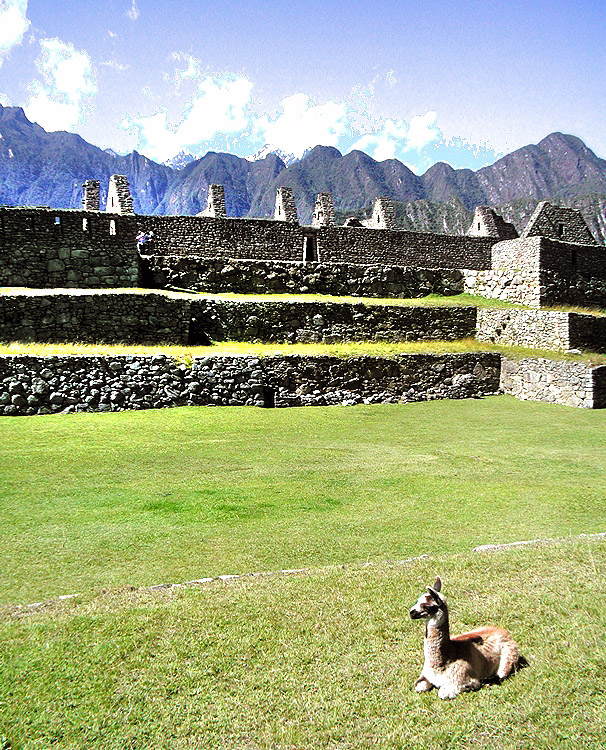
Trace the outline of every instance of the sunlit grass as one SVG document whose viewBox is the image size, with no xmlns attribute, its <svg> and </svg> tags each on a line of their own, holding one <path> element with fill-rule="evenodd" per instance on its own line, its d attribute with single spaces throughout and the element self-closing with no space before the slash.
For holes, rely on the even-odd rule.
<svg viewBox="0 0 606 750">
<path fill-rule="evenodd" d="M 604 694 L 606 610 L 601 597 L 606 581 L 606 543 L 586 541 L 492 553 L 436 554 L 433 542 L 445 528 L 436 522 L 423 540 L 429 558 L 402 565 L 333 569 L 292 577 L 251 578 L 185 590 L 135 591 L 120 590 L 66 603 L 43 614 L 0 620 L 0 734 L 11 748 L 149 748 L 218 750 L 286 750 L 476 748 L 483 750 L 553 750 L 603 747 L 606 734 L 606 702 Z M 419 696 L 412 687 L 423 663 L 423 625 L 408 618 L 407 610 L 438 572 L 442 575 L 454 633 L 489 623 L 509 628 L 530 665 L 506 682 L 459 696 L 454 702 L 440 701 L 435 690 Z"/>
<path fill-rule="evenodd" d="M 267 344 L 244 342 L 217 342 L 207 346 L 169 345 L 85 344 L 81 343 L 65 344 L 30 343 L 14 342 L 0 345 L 0 356 L 150 356 L 161 354 L 172 357 L 180 362 L 191 363 L 194 357 L 219 356 L 262 356 L 282 355 L 356 357 L 361 356 L 392 357 L 404 354 L 438 354 L 492 351 L 514 358 L 535 357 L 595 364 L 606 364 L 606 355 L 588 352 L 580 354 L 552 350 L 532 349 L 499 345 L 468 338 L 454 341 L 374 342 L 349 342 L 325 344 L 319 343 L 293 344 Z"/>
</svg>

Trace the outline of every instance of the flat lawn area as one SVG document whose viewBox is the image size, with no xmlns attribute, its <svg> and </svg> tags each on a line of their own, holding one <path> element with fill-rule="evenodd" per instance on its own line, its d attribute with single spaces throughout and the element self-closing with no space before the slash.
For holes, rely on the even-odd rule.
<svg viewBox="0 0 606 750">
<path fill-rule="evenodd" d="M 403 558 L 428 552 L 435 554 L 469 550 L 473 545 L 606 530 L 606 413 L 518 401 L 505 396 L 477 400 L 391 405 L 264 410 L 252 408 L 183 408 L 157 411 L 62 415 L 26 418 L 0 417 L 0 603 L 27 603 L 77 592 L 86 594 L 108 587 L 184 581 L 211 575 Z"/>
<path fill-rule="evenodd" d="M 113 591 L 30 616 L 0 615 L 0 735 L 10 748 L 171 748 L 299 750 L 385 748 L 571 749 L 604 747 L 606 733 L 604 585 L 606 581 L 606 542 L 588 541 L 496 552 L 444 554 L 402 565 L 337 569 L 298 576 L 249 579 L 179 590 L 148 592 Z M 530 665 L 512 678 L 449 702 L 439 700 L 435 691 L 418 696 L 411 687 L 422 666 L 422 623 L 410 621 L 407 611 L 438 571 L 442 575 L 454 633 L 490 622 L 510 629 Z M 426 523 L 417 535 L 429 550 L 445 531 L 435 512 L 430 535 Z M 492 523 L 501 507 L 484 521 Z M 563 428 L 554 419 L 554 434 Z"/>
</svg>

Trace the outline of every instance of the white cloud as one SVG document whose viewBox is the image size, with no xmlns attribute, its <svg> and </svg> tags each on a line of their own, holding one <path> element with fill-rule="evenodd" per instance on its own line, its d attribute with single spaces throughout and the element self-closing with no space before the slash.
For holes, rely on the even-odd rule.
<svg viewBox="0 0 606 750">
<path fill-rule="evenodd" d="M 9 98 L 6 94 L 0 93 L 0 105 L 7 107 L 12 106 Z"/>
<path fill-rule="evenodd" d="M 27 0 L 0 0 L 0 66 L 3 59 L 14 46 L 20 44 L 26 31 L 28 30 L 30 23 L 26 16 L 27 8 Z"/>
<path fill-rule="evenodd" d="M 398 82 L 394 75 L 394 71 L 393 70 L 389 70 L 386 74 L 385 81 L 386 79 L 386 83 L 389 88 L 393 88 L 397 83 Z"/>
<path fill-rule="evenodd" d="M 63 42 L 58 39 L 40 39 L 41 54 L 36 63 L 43 81 L 36 80 L 29 85 L 31 95 L 25 110 L 28 117 L 50 130 L 70 130 L 83 120 L 84 112 L 88 104 L 88 99 L 97 93 L 97 87 L 90 57 L 86 52 L 76 50 L 72 44 Z"/>
<path fill-rule="evenodd" d="M 353 145 L 353 149 L 359 149 L 369 154 L 378 161 L 395 158 L 397 149 L 401 147 L 408 133 L 408 126 L 404 120 L 398 120 L 386 119 L 380 130 L 373 133 L 365 134 Z"/>
<path fill-rule="evenodd" d="M 108 34 L 110 38 L 116 38 L 117 36 L 118 35 L 111 30 L 108 30 Z"/>
<path fill-rule="evenodd" d="M 140 14 L 137 4 L 136 0 L 132 0 L 131 8 L 127 12 L 128 17 L 133 21 L 135 21 L 139 18 Z"/>
<path fill-rule="evenodd" d="M 127 70 L 130 66 L 127 64 L 123 64 L 116 62 L 118 61 L 111 60 L 105 61 L 100 63 L 100 65 L 114 69 L 120 72 Z"/>
<path fill-rule="evenodd" d="M 273 119 L 266 115 L 259 118 L 255 125 L 255 130 L 262 135 L 266 143 L 272 147 L 300 158 L 308 148 L 318 145 L 337 146 L 340 140 L 349 132 L 348 112 L 346 103 L 331 100 L 319 106 L 306 94 L 298 93 L 282 99 L 280 113 Z"/>
<path fill-rule="evenodd" d="M 198 81 L 196 92 L 186 105 L 179 122 L 173 125 L 169 121 L 168 112 L 165 106 L 150 116 L 129 117 L 121 126 L 125 129 L 138 129 L 139 139 L 139 148 L 148 156 L 162 160 L 168 159 L 183 149 L 193 149 L 202 144 L 207 143 L 217 136 L 239 134 L 249 125 L 249 110 L 253 85 L 249 79 L 241 75 L 229 74 L 221 75 L 206 75 Z"/>
<path fill-rule="evenodd" d="M 186 62 L 186 67 L 183 69 L 177 69 L 173 78 L 173 82 L 178 88 L 182 81 L 190 79 L 195 80 L 201 78 L 200 60 L 190 55 L 175 52 L 172 56 L 174 60 Z"/>
<path fill-rule="evenodd" d="M 430 111 L 423 115 L 419 115 L 411 117 L 407 140 L 407 148 L 412 149 L 421 150 L 431 143 L 438 140 L 441 136 L 441 131 L 436 127 L 437 119 L 437 113 L 434 111 Z"/>
</svg>

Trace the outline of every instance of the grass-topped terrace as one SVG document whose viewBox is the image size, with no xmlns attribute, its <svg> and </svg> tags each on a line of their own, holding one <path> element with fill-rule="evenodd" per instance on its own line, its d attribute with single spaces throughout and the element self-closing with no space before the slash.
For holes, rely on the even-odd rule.
<svg viewBox="0 0 606 750">
<path fill-rule="evenodd" d="M 424 402 L 415 404 L 264 410 L 251 407 L 197 408 L 42 416 L 25 419 L 0 416 L 0 504 L 0 602 L 27 603 L 74 592 L 84 593 L 125 584 L 140 586 L 221 574 L 406 557 L 431 551 L 436 554 L 465 550 L 477 544 L 605 530 L 606 445 L 605 412 L 569 409 L 499 396 L 481 400 Z"/>
<path fill-rule="evenodd" d="M 402 354 L 434 354 L 495 351 L 511 358 L 536 357 L 577 362 L 586 362 L 596 365 L 606 364 L 606 354 L 587 352 L 579 354 L 554 350 L 533 349 L 500 345 L 467 338 L 454 341 L 372 342 L 363 341 L 328 344 L 319 343 L 307 344 L 267 344 L 244 342 L 217 342 L 208 346 L 154 345 L 86 344 L 49 344 L 12 342 L 0 345 L 0 356 L 151 356 L 162 353 L 184 363 L 191 363 L 194 357 L 219 356 L 253 356 L 292 355 L 354 357 L 361 356 L 392 357 Z"/>
<path fill-rule="evenodd" d="M 606 543 L 589 541 L 508 550 L 495 553 L 436 554 L 431 543 L 445 528 L 435 517 L 431 536 L 424 539 L 430 558 L 400 565 L 322 570 L 301 576 L 248 579 L 185 590 L 143 591 L 113 590 L 88 599 L 68 602 L 43 613 L 0 619 L 0 737 L 11 747 L 208 749 L 237 750 L 405 749 L 450 748 L 549 750 L 602 748 L 606 727 L 604 690 L 606 617 L 601 597 L 606 577 Z M 454 633 L 489 623 L 509 628 L 530 665 L 511 679 L 448 702 L 439 700 L 435 691 L 419 696 L 412 686 L 422 667 L 422 623 L 410 621 L 407 610 L 437 573 L 442 574 Z"/>
</svg>

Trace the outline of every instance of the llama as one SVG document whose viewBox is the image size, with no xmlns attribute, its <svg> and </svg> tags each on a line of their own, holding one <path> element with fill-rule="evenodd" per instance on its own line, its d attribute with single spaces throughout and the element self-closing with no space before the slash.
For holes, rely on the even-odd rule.
<svg viewBox="0 0 606 750">
<path fill-rule="evenodd" d="M 503 680 L 526 663 L 510 633 L 505 629 L 492 626 L 485 626 L 457 636 L 450 636 L 447 602 L 441 592 L 442 582 L 438 576 L 433 587 L 427 587 L 427 593 L 421 595 L 410 611 L 411 619 L 426 619 L 424 646 L 424 667 L 414 686 L 417 692 L 429 691 L 434 687 L 439 688 L 438 696 L 442 699 L 454 699 L 459 693 L 481 689 L 482 683 L 495 678 Z"/>
</svg>

